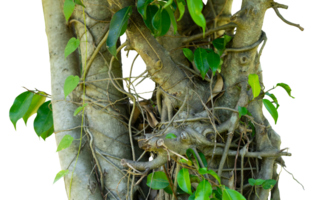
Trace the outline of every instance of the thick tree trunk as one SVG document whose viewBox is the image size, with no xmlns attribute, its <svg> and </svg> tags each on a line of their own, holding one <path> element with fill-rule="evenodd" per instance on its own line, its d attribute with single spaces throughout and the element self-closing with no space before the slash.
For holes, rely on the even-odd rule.
<svg viewBox="0 0 313 200">
<path fill-rule="evenodd" d="M 103 199 L 107 193 L 110 199 L 128 199 L 134 196 L 135 192 L 140 187 L 130 188 L 134 182 L 130 174 L 125 172 L 122 167 L 145 171 L 144 175 L 152 169 L 156 169 L 168 163 L 168 156 L 184 155 L 189 148 L 202 151 L 206 157 L 210 168 L 215 169 L 222 178 L 222 183 L 233 189 L 244 191 L 243 182 L 247 183 L 247 177 L 241 179 L 233 177 L 244 175 L 244 158 L 249 158 L 257 169 L 254 178 L 268 179 L 277 178 L 276 161 L 283 155 L 290 156 L 288 153 L 280 152 L 280 137 L 270 126 L 262 111 L 262 94 L 254 100 L 251 89 L 248 84 L 248 75 L 257 73 L 263 86 L 262 73 L 257 47 L 267 37 L 262 30 L 264 17 L 267 9 L 273 6 L 273 0 L 242 0 L 242 9 L 231 17 L 232 0 L 209 0 L 203 11 L 207 22 L 206 38 L 202 39 L 202 32 L 194 23 L 187 10 L 178 26 L 178 34 L 174 36 L 172 28 L 165 36 L 155 38 L 145 25 L 132 0 L 85 0 L 86 9 L 79 7 L 75 11 L 67 27 L 62 11 L 62 1 L 43 0 L 51 62 L 53 104 L 55 124 L 57 143 L 66 134 L 71 134 L 77 140 L 80 136 L 80 129 L 65 131 L 71 128 L 80 126 L 81 118 L 72 116 L 76 105 L 67 101 L 63 101 L 63 85 L 67 75 L 79 75 L 78 58 L 73 55 L 64 60 L 63 51 L 67 41 L 75 34 L 80 40 L 80 57 L 82 64 L 81 78 L 86 75 L 86 80 L 68 100 L 88 103 L 84 119 L 86 137 L 83 141 L 83 147 L 74 173 L 71 199 Z M 156 100 L 161 122 L 148 134 L 141 133 L 138 139 L 139 145 L 133 145 L 133 133 L 138 131 L 129 125 L 131 118 L 128 99 L 125 95 L 133 96 L 123 90 L 123 82 L 118 78 L 122 78 L 121 58 L 118 54 L 118 60 L 114 60 L 104 44 L 107 36 L 111 14 L 127 6 L 133 6 L 133 13 L 128 23 L 126 49 L 136 51 L 144 61 L 151 79 L 157 84 Z M 197 45 L 207 48 L 215 37 L 221 37 L 224 33 L 233 34 L 234 27 L 238 27 L 232 42 L 232 48 L 228 48 L 225 52 L 221 73 L 214 77 L 207 77 L 202 81 L 199 73 L 183 54 L 181 48 L 196 41 L 209 43 Z M 253 152 L 243 147 L 240 152 L 233 149 L 241 147 L 232 140 L 242 138 L 236 131 L 242 135 L 247 132 L 245 126 L 240 126 L 239 107 L 247 107 L 257 125 Z M 59 153 L 62 169 L 73 169 L 73 160 L 77 155 L 78 143 L 74 143 L 70 148 Z M 157 153 L 157 158 L 149 162 L 136 162 L 140 154 L 135 155 L 135 146 Z M 213 100 L 213 89 L 219 80 L 222 76 L 224 86 L 223 95 Z M 259 188 L 251 199 L 267 200 L 270 191 Z M 169 199 L 173 197 L 160 190 L 157 197 L 158 200 Z M 273 199 L 280 200 L 277 184 L 272 192 Z M 177 140 L 165 140 L 166 133 L 176 134 Z M 68 194 L 70 189 L 70 174 L 65 179 Z M 236 165 L 243 170 L 228 172 Z M 73 24 L 74 34 L 70 30 Z M 180 199 L 188 199 L 186 195 Z"/>
</svg>

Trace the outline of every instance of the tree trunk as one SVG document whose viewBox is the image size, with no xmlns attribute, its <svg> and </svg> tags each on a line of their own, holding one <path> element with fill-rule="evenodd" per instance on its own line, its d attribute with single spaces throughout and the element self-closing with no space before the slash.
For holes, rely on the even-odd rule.
<svg viewBox="0 0 313 200">
<path fill-rule="evenodd" d="M 260 78 L 260 85 L 263 85 L 259 46 L 266 38 L 266 34 L 262 31 L 263 21 L 267 9 L 277 6 L 272 0 L 243 0 L 241 10 L 231 16 L 232 0 L 209 0 L 202 10 L 207 24 L 206 37 L 193 21 L 187 8 L 182 20 L 178 22 L 178 32 L 175 36 L 173 26 L 165 36 L 155 38 L 146 26 L 141 15 L 137 12 L 135 0 L 87 0 L 83 2 L 86 8 L 77 7 L 67 25 L 62 12 L 63 1 L 43 0 L 43 4 L 49 47 L 51 67 L 54 122 L 57 144 L 67 133 L 78 139 L 83 136 L 81 149 L 75 170 L 75 161 L 80 143 L 76 142 L 69 148 L 59 153 L 62 169 L 69 169 L 74 172 L 71 179 L 71 173 L 65 177 L 67 195 L 74 199 L 144 199 L 148 193 L 142 186 L 133 184 L 147 175 L 152 169 L 165 170 L 177 182 L 174 172 L 178 165 L 169 164 L 169 156 L 177 162 L 187 150 L 200 151 L 205 155 L 210 169 L 214 169 L 222 179 L 222 183 L 231 189 L 236 189 L 248 199 L 263 200 L 268 198 L 270 190 L 259 188 L 254 193 L 248 183 L 249 178 L 262 179 L 266 180 L 279 177 L 276 172 L 277 163 L 283 165 L 282 157 L 291 155 L 280 151 L 280 137 L 271 127 L 262 111 L 264 91 L 255 100 L 247 80 L 250 74 L 257 74 Z M 154 95 L 149 101 L 139 102 L 133 93 L 127 92 L 123 89 L 121 55 L 113 58 L 104 44 L 108 36 L 110 18 L 112 14 L 127 6 L 134 6 L 126 31 L 127 41 L 118 47 L 136 51 L 145 63 L 149 76 L 156 84 Z M 236 27 L 236 32 L 229 48 L 224 51 L 221 72 L 214 77 L 211 70 L 203 80 L 199 72 L 184 56 L 182 48 L 186 46 L 212 48 L 212 41 L 226 34 L 233 35 Z M 69 75 L 81 75 L 81 83 L 74 93 L 64 101 L 63 83 Z M 63 52 L 68 40 L 75 36 L 81 40 L 79 51 L 64 59 Z M 151 161 L 137 162 L 140 154 L 139 148 L 152 152 L 158 156 Z M 151 192 L 150 199 L 174 199 L 173 195 L 166 194 L 165 189 Z M 77 105 L 88 102 L 84 116 L 72 117 Z M 255 136 L 250 143 L 247 135 L 249 118 L 255 125 Z M 238 112 L 238 107 L 246 107 L 252 116 L 241 119 Z M 280 199 L 277 183 L 270 194 L 274 200 Z M 216 96 L 215 88 L 219 85 L 222 79 L 223 87 Z M 175 134 L 177 139 L 171 140 L 165 138 L 168 133 Z M 248 162 L 253 174 L 244 171 Z M 139 126 L 148 122 L 148 130 Z M 188 199 L 188 195 L 180 195 L 178 199 Z M 239 145 L 242 140 L 249 144 L 245 146 Z M 152 108 L 155 101 L 158 109 Z M 134 143 L 133 139 L 138 139 L 138 144 Z M 85 126 L 82 133 L 80 125 Z M 179 16 L 178 9 L 174 15 Z M 130 172 L 136 172 L 136 177 Z"/>
</svg>

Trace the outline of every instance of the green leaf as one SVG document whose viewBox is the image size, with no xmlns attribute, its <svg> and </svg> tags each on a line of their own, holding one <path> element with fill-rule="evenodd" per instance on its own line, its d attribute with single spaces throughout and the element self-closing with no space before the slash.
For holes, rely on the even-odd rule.
<svg viewBox="0 0 313 200">
<path fill-rule="evenodd" d="M 40 106 L 37 112 L 37 115 L 34 121 L 34 128 L 37 135 L 40 136 L 44 133 L 50 130 L 53 125 L 53 117 L 51 105 L 51 101 L 47 101 Z"/>
<path fill-rule="evenodd" d="M 202 13 L 203 5 L 203 4 L 202 0 L 187 0 L 187 4 L 189 12 L 193 20 L 198 26 L 202 27 L 203 31 L 203 37 L 205 36 L 205 32 L 206 22 L 205 18 Z"/>
<path fill-rule="evenodd" d="M 191 156 L 193 155 L 197 163 L 197 167 L 200 168 L 200 165 L 196 155 L 193 149 L 190 148 L 186 150 L 186 155 L 188 159 L 192 162 L 191 160 Z"/>
<path fill-rule="evenodd" d="M 176 21 L 180 21 L 182 18 L 184 14 L 185 10 L 186 3 L 185 0 L 177 0 L 177 4 L 180 14 L 179 19 Z"/>
<path fill-rule="evenodd" d="M 212 41 L 214 42 L 212 42 L 214 46 L 217 50 L 220 57 L 222 55 L 225 49 L 225 42 L 224 38 L 218 38 L 214 40 Z"/>
<path fill-rule="evenodd" d="M 46 143 L 46 141 L 50 139 L 53 135 L 54 128 L 53 125 L 52 125 L 49 130 L 46 131 L 42 133 L 38 139 L 40 140 L 38 141 L 42 140 L 44 143 L 45 145 Z"/>
<path fill-rule="evenodd" d="M 256 187 L 257 186 L 262 185 L 265 181 L 266 180 L 260 179 L 256 179 L 255 182 Z"/>
<path fill-rule="evenodd" d="M 132 13 L 132 7 L 130 6 L 128 6 L 116 12 L 113 16 L 110 23 L 109 33 L 108 38 L 106 43 L 107 45 L 108 50 L 112 55 L 116 57 L 117 54 L 116 49 L 116 43 L 119 37 L 124 34 L 127 28 L 127 26 L 128 20 Z"/>
<path fill-rule="evenodd" d="M 71 135 L 65 135 L 62 139 L 59 144 L 56 152 L 58 152 L 67 148 L 70 147 L 74 139 Z"/>
<path fill-rule="evenodd" d="M 265 98 L 266 98 L 272 102 L 278 111 L 279 111 L 279 110 L 281 106 L 277 96 L 274 92 L 266 92 L 265 94 Z"/>
<path fill-rule="evenodd" d="M 239 118 L 241 118 L 241 116 L 246 115 L 248 112 L 247 108 L 239 106 L 238 105 Z"/>
<path fill-rule="evenodd" d="M 272 88 L 273 86 L 274 89 L 275 90 L 279 88 L 280 88 L 285 92 L 289 99 L 294 100 L 296 100 L 296 96 L 292 94 L 292 90 L 291 86 L 288 82 L 284 81 L 278 81 L 274 84 L 273 84 Z"/>
<path fill-rule="evenodd" d="M 222 200 L 222 190 L 218 187 L 217 186 L 216 190 L 213 190 L 213 194 L 215 198 Z"/>
<path fill-rule="evenodd" d="M 34 94 L 33 98 L 32 99 L 31 103 L 27 111 L 23 117 L 23 119 L 26 125 L 27 123 L 27 122 L 30 116 L 31 116 L 36 113 L 40 106 L 45 102 L 46 98 L 45 96 L 41 96 L 46 94 L 43 92 L 39 92 L 38 94 Z"/>
<path fill-rule="evenodd" d="M 53 183 L 57 182 L 57 181 L 69 173 L 69 170 L 61 170 L 56 176 Z"/>
<path fill-rule="evenodd" d="M 188 200 L 195 200 L 195 196 L 196 192 L 193 193 L 193 194 L 188 197 Z"/>
<path fill-rule="evenodd" d="M 165 189 L 164 187 L 164 191 L 168 193 L 169 194 L 173 194 L 173 192 L 169 184 Z"/>
<path fill-rule="evenodd" d="M 224 47 L 226 47 L 226 46 L 232 39 L 232 37 L 227 35 L 224 35 Z"/>
<path fill-rule="evenodd" d="M 155 34 L 155 30 L 152 25 L 152 20 L 155 15 L 158 11 L 158 7 L 154 5 L 151 5 L 147 7 L 146 12 L 146 19 L 144 19 L 144 22 L 148 28 L 152 33 L 154 36 Z"/>
<path fill-rule="evenodd" d="M 271 189 L 273 186 L 274 188 L 274 186 L 277 182 L 277 181 L 273 179 L 268 179 L 270 180 L 266 180 L 262 185 L 263 189 Z"/>
<path fill-rule="evenodd" d="M 174 139 L 178 137 L 175 135 L 176 134 L 170 133 L 166 135 L 165 139 Z"/>
<path fill-rule="evenodd" d="M 167 11 L 166 11 L 162 9 L 158 9 L 157 13 L 156 13 L 152 19 L 152 25 L 155 30 L 154 34 L 157 38 L 157 36 L 161 36 L 165 35 L 168 31 L 170 27 L 171 23 L 170 17 Z"/>
<path fill-rule="evenodd" d="M 182 190 L 189 194 L 192 194 L 191 190 L 191 186 L 190 177 L 188 169 L 184 168 L 182 168 L 179 172 L 177 178 L 178 185 L 179 185 Z"/>
<path fill-rule="evenodd" d="M 192 164 L 193 164 L 191 160 L 189 160 L 181 159 L 179 162 L 186 164 L 190 166 L 192 166 Z"/>
<path fill-rule="evenodd" d="M 224 189 L 223 192 L 222 199 L 225 200 L 246 200 L 244 196 L 238 192 L 234 190 L 228 189 Z"/>
<path fill-rule="evenodd" d="M 166 7 L 165 9 L 167 12 L 169 16 L 174 29 L 174 36 L 177 32 L 177 24 L 174 14 L 173 10 L 169 7 Z M 164 7 L 163 8 L 164 10 Z"/>
<path fill-rule="evenodd" d="M 63 10 L 66 20 L 67 21 L 68 21 L 72 14 L 75 8 L 75 3 L 71 0 L 65 0 L 64 3 Z"/>
<path fill-rule="evenodd" d="M 203 80 L 204 79 L 206 75 L 210 68 L 207 58 L 208 58 L 206 50 L 202 48 L 197 48 L 194 53 L 194 58 L 195 64 L 197 68 L 200 72 L 202 76 Z"/>
<path fill-rule="evenodd" d="M 203 163 L 206 168 L 208 167 L 207 161 L 203 153 L 202 152 L 198 152 L 199 155 Z"/>
<path fill-rule="evenodd" d="M 64 86 L 64 92 L 65 100 L 67 96 L 76 88 L 79 83 L 79 77 L 77 76 L 70 75 L 70 77 L 69 75 L 65 81 Z"/>
<path fill-rule="evenodd" d="M 138 11 L 143 17 L 145 20 L 147 17 L 147 6 L 153 1 L 151 0 L 138 0 L 137 5 L 137 9 Z"/>
<path fill-rule="evenodd" d="M 86 102 L 84 105 L 79 107 L 75 110 L 74 115 L 75 116 L 85 108 L 88 104 Z"/>
<path fill-rule="evenodd" d="M 254 97 L 253 99 L 257 97 L 260 94 L 261 88 L 259 81 L 259 78 L 257 74 L 251 74 L 250 73 L 248 82 L 252 89 L 252 92 Z"/>
<path fill-rule="evenodd" d="M 275 124 L 277 123 L 278 115 L 277 109 L 275 107 L 269 100 L 265 99 L 262 100 L 264 105 L 269 112 L 273 118 L 275 122 Z"/>
<path fill-rule="evenodd" d="M 254 186 L 256 181 L 255 179 L 251 178 L 249 179 L 248 180 L 249 184 L 252 186 Z"/>
<path fill-rule="evenodd" d="M 80 40 L 73 37 L 68 41 L 68 42 L 66 46 L 64 52 L 64 56 L 66 60 L 67 56 L 74 52 L 79 46 L 80 44 Z"/>
<path fill-rule="evenodd" d="M 188 48 L 183 48 L 183 52 L 186 58 L 191 62 L 195 61 L 194 60 L 194 55 L 192 51 Z"/>
<path fill-rule="evenodd" d="M 166 188 L 169 184 L 169 182 L 165 173 L 161 171 L 157 171 L 157 172 L 152 173 L 148 175 L 147 180 L 147 186 L 155 190 L 158 190 Z"/>
<path fill-rule="evenodd" d="M 214 52 L 212 51 L 207 54 L 207 59 L 209 66 L 213 72 L 213 76 L 214 76 L 220 65 L 220 56 Z"/>
<path fill-rule="evenodd" d="M 75 4 L 79 5 L 85 8 L 85 5 L 80 1 L 82 0 L 74 0 Z"/>
<path fill-rule="evenodd" d="M 15 129 L 16 129 L 16 125 L 17 121 L 23 117 L 27 112 L 30 106 L 34 95 L 32 92 L 27 91 L 23 93 L 22 93 L 18 96 L 16 98 L 14 101 L 14 102 L 10 109 L 9 114 L 10 119 L 13 124 Z"/>
<path fill-rule="evenodd" d="M 163 7 L 163 9 L 165 9 L 173 3 L 173 0 L 168 0 L 168 1 Z"/>
<path fill-rule="evenodd" d="M 217 180 L 218 180 L 219 184 L 221 184 L 220 178 L 219 177 L 217 173 L 216 175 L 216 172 L 212 170 L 207 170 L 207 168 L 200 168 L 199 171 L 199 173 L 203 175 L 206 174 L 210 174 L 212 176 Z"/>
<path fill-rule="evenodd" d="M 212 193 L 212 187 L 210 183 L 206 180 L 204 180 L 200 182 L 196 190 L 195 195 L 195 200 L 208 200 L 210 196 Z"/>
</svg>

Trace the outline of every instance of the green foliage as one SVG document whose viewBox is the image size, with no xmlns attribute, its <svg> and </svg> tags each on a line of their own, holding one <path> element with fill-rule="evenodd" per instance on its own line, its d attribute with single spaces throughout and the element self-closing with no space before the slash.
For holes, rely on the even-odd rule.
<svg viewBox="0 0 313 200">
<path fill-rule="evenodd" d="M 73 0 L 66 0 L 64 1 L 63 10 L 64 14 L 66 19 L 66 21 L 68 21 L 72 14 L 75 8 L 75 2 L 74 4 Z"/>
<path fill-rule="evenodd" d="M 85 8 L 85 5 L 80 1 L 82 0 L 74 0 L 75 4 L 79 5 Z"/>
<path fill-rule="evenodd" d="M 155 190 L 158 190 L 163 189 L 169 186 L 169 182 L 165 173 L 161 171 L 157 171 L 159 172 L 155 172 L 148 175 L 147 180 L 147 186 Z"/>
<path fill-rule="evenodd" d="M 172 11 L 171 7 L 166 7 L 166 9 L 164 5 L 163 10 L 164 8 L 167 12 L 170 18 L 170 20 L 173 26 L 174 30 L 174 36 L 177 32 L 177 24 L 174 14 L 173 9 Z"/>
<path fill-rule="evenodd" d="M 127 28 L 127 26 L 128 20 L 132 13 L 132 7 L 130 6 L 123 8 L 115 13 L 112 18 L 110 24 L 109 33 L 108 38 L 106 43 L 107 45 L 108 50 L 112 55 L 116 57 L 117 54 L 116 49 L 116 43 L 119 37 L 124 34 Z"/>
<path fill-rule="evenodd" d="M 62 170 L 59 172 L 58 173 L 55 178 L 53 183 L 57 182 L 58 180 L 65 176 L 69 173 L 69 170 Z"/>
<path fill-rule="evenodd" d="M 177 176 L 177 181 L 180 188 L 185 192 L 189 194 L 192 194 L 191 188 L 190 175 L 188 169 L 184 168 L 182 168 L 179 172 Z"/>
<path fill-rule="evenodd" d="M 241 118 L 241 116 L 246 115 L 248 112 L 247 108 L 239 106 L 238 105 L 239 118 Z"/>
<path fill-rule="evenodd" d="M 183 52 L 186 58 L 191 62 L 195 61 L 194 60 L 194 55 L 192 51 L 188 48 L 183 48 Z"/>
<path fill-rule="evenodd" d="M 174 139 L 178 137 L 175 135 L 176 134 L 170 133 L 166 135 L 165 139 Z"/>
<path fill-rule="evenodd" d="M 197 68 L 200 72 L 202 76 L 203 80 L 204 79 L 206 75 L 210 68 L 207 58 L 207 53 L 205 49 L 201 48 L 197 48 L 194 53 L 194 61 Z"/>
<path fill-rule="evenodd" d="M 199 155 L 202 161 L 202 162 L 207 169 L 208 166 L 207 161 L 203 153 L 202 152 L 198 152 Z"/>
<path fill-rule="evenodd" d="M 221 181 L 218 175 L 217 173 L 216 175 L 216 172 L 212 170 L 207 170 L 207 168 L 200 168 L 199 171 L 200 174 L 205 175 L 203 174 L 208 174 L 214 177 L 219 183 L 220 185 L 221 183 Z"/>
<path fill-rule="evenodd" d="M 219 56 L 221 56 L 225 50 L 226 49 L 226 45 L 231 41 L 232 37 L 227 35 L 226 36 L 225 34 L 223 38 L 218 38 L 216 39 L 212 42 L 214 46 L 217 50 Z"/>
<path fill-rule="evenodd" d="M 152 20 L 154 16 L 158 11 L 158 7 L 154 5 L 149 5 L 146 9 L 146 20 L 145 18 L 143 19 L 145 24 L 147 27 L 151 32 L 153 35 L 155 32 L 155 31 L 152 25 Z"/>
<path fill-rule="evenodd" d="M 75 110 L 74 115 L 75 116 L 85 108 L 88 104 L 86 102 L 84 105 L 79 107 Z"/>
<path fill-rule="evenodd" d="M 193 20 L 198 26 L 202 27 L 203 31 L 203 36 L 205 36 L 205 32 L 206 22 L 205 18 L 202 13 L 203 5 L 203 4 L 202 0 L 187 0 L 187 4 L 189 12 Z"/>
<path fill-rule="evenodd" d="M 251 87 L 254 98 L 253 99 L 259 96 L 259 95 L 261 91 L 261 87 L 259 82 L 259 78 L 257 74 L 250 74 L 249 77 L 248 82 Z"/>
<path fill-rule="evenodd" d="M 185 10 L 186 3 L 185 0 L 177 0 L 177 4 L 180 14 L 179 19 L 178 17 L 177 21 L 180 21 L 182 18 L 184 14 Z"/>
<path fill-rule="evenodd" d="M 165 9 L 169 6 L 175 2 L 172 0 L 168 0 L 168 1 L 163 7 L 163 9 Z"/>
<path fill-rule="evenodd" d="M 67 96 L 76 88 L 79 83 L 79 79 L 80 80 L 78 76 L 76 76 L 70 75 L 70 77 L 69 75 L 65 81 L 64 86 L 64 92 L 65 100 Z"/>
<path fill-rule="evenodd" d="M 293 98 L 295 97 L 291 96 L 291 88 L 289 87 L 290 86 L 284 83 L 279 83 L 275 86 L 278 87 L 279 86 L 285 89 L 285 90 L 288 94 L 288 95 Z"/>
<path fill-rule="evenodd" d="M 221 65 L 220 66 L 221 61 L 220 56 L 213 51 L 212 51 L 208 53 L 207 54 L 207 59 L 209 66 L 211 69 L 213 73 L 213 77 L 214 76 L 216 72 Z"/>
<path fill-rule="evenodd" d="M 137 4 L 137 8 L 138 12 L 142 15 L 143 19 L 146 19 L 147 17 L 147 6 L 153 1 L 151 0 L 138 0 Z"/>
<path fill-rule="evenodd" d="M 252 130 L 251 136 L 254 137 L 256 132 L 255 129 L 255 128 L 254 124 L 250 121 L 249 120 L 249 125 Z"/>
<path fill-rule="evenodd" d="M 79 46 L 80 44 L 80 40 L 73 37 L 68 41 L 68 42 L 65 48 L 64 53 L 64 57 L 67 58 L 67 56 L 74 52 Z"/>
<path fill-rule="evenodd" d="M 182 160 L 178 161 L 187 165 L 192 166 L 192 164 L 193 164 L 191 160 L 180 159 Z"/>
<path fill-rule="evenodd" d="M 48 105 L 52 102 L 48 100 L 45 104 L 46 96 L 45 98 L 46 93 L 42 92 L 35 93 L 28 91 L 19 95 L 15 100 L 10 110 L 9 116 L 11 121 L 16 129 L 16 124 L 19 119 L 23 118 L 26 126 L 27 120 L 28 122 L 29 117 L 36 113 L 38 113 L 34 121 L 34 127 L 36 134 L 44 139 L 48 138 L 54 132 L 52 112 L 51 107 Z"/>
<path fill-rule="evenodd" d="M 223 192 L 222 199 L 225 200 L 246 200 L 244 196 L 238 192 L 234 190 L 228 189 L 224 189 Z"/>
<path fill-rule="evenodd" d="M 204 178 L 204 180 L 200 182 L 196 190 L 195 195 L 195 200 L 207 200 L 208 198 L 212 193 L 212 187 L 210 183 L 206 180 Z"/>
<path fill-rule="evenodd" d="M 279 106 L 278 101 L 275 95 L 268 92 L 265 93 L 265 94 L 270 97 L 271 97 L 274 102 L 276 105 L 276 109 L 278 109 L 278 108 L 280 105 Z"/>
<path fill-rule="evenodd" d="M 270 116 L 271 117 L 273 121 L 275 126 L 277 126 L 277 124 L 279 116 L 278 110 L 275 106 L 275 105 L 271 103 L 271 101 L 265 98 L 263 99 L 262 99 L 265 110 Z"/>
<path fill-rule="evenodd" d="M 191 160 L 192 160 L 191 156 L 193 155 L 194 159 L 195 158 L 197 165 L 198 168 L 200 168 L 200 165 L 196 155 L 193 149 L 190 148 L 186 150 L 186 155 L 188 159 L 192 162 Z"/>
<path fill-rule="evenodd" d="M 248 181 L 251 186 L 262 186 L 264 190 L 265 189 L 271 189 L 277 182 L 276 180 L 272 179 L 265 180 L 261 179 L 258 179 L 256 180 L 252 178 L 251 177 Z"/>
<path fill-rule="evenodd" d="M 153 16 L 152 21 L 152 25 L 154 29 L 155 29 L 154 34 L 157 38 L 157 36 L 162 36 L 166 34 L 167 33 L 169 29 L 171 24 L 171 20 L 168 12 L 167 11 L 160 8 L 159 8 L 155 15 Z"/>
<path fill-rule="evenodd" d="M 70 147 L 70 146 L 72 143 L 74 139 L 71 135 L 64 135 L 57 148 L 57 151 L 55 152 L 58 152 L 67 148 Z"/>
</svg>

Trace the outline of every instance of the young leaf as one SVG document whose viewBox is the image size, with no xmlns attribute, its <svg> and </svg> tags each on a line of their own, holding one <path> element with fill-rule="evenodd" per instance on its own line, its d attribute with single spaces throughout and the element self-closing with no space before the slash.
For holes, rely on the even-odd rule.
<svg viewBox="0 0 313 200">
<path fill-rule="evenodd" d="M 23 117 L 27 112 L 30 106 L 34 95 L 32 92 L 27 91 L 23 93 L 22 93 L 18 96 L 16 98 L 14 101 L 14 102 L 10 109 L 9 114 L 10 119 L 13 124 L 15 129 L 16 129 L 16 125 L 17 121 Z"/>
<path fill-rule="evenodd" d="M 41 134 L 40 137 L 44 140 L 52 135 L 54 131 L 54 126 L 52 126 L 49 130 Z"/>
<path fill-rule="evenodd" d="M 179 19 L 176 21 L 180 21 L 182 18 L 184 14 L 185 10 L 186 3 L 185 0 L 177 0 L 177 4 L 180 14 Z"/>
<path fill-rule="evenodd" d="M 202 13 L 203 5 L 203 4 L 202 0 L 187 0 L 187 4 L 189 12 L 193 20 L 198 26 L 202 27 L 203 31 L 203 37 L 205 36 L 205 32 L 206 22 L 205 18 Z"/>
<path fill-rule="evenodd" d="M 270 97 L 271 97 L 273 101 L 274 101 L 276 105 L 276 108 L 277 110 L 280 105 L 279 106 L 278 101 L 275 95 L 271 93 L 266 92 L 265 94 Z"/>
<path fill-rule="evenodd" d="M 189 194 L 192 194 L 191 190 L 191 186 L 190 177 L 188 169 L 184 168 L 182 168 L 179 172 L 177 177 L 177 181 L 180 188 L 184 191 Z"/>
<path fill-rule="evenodd" d="M 168 193 L 169 194 L 173 194 L 173 192 L 169 184 L 165 189 L 164 187 L 164 191 Z"/>
<path fill-rule="evenodd" d="M 204 79 L 206 75 L 210 68 L 207 58 L 207 53 L 205 49 L 201 48 L 197 48 L 194 53 L 194 58 L 195 64 L 197 68 L 200 72 L 202 76 L 203 80 Z"/>
<path fill-rule="evenodd" d="M 79 107 L 75 110 L 74 115 L 75 116 L 80 112 L 84 109 L 82 108 L 84 108 L 89 104 L 85 103 L 84 105 Z"/>
<path fill-rule="evenodd" d="M 213 192 L 212 192 L 216 199 L 217 198 L 219 200 L 223 199 L 222 198 L 222 191 L 218 186 L 215 191 L 214 189 Z"/>
<path fill-rule="evenodd" d="M 248 179 L 249 184 L 252 186 L 254 186 L 256 182 L 256 180 L 252 178 Z"/>
<path fill-rule="evenodd" d="M 109 33 L 107 41 L 107 46 L 108 50 L 112 55 L 116 57 L 117 52 L 116 51 L 116 43 L 119 37 L 124 34 L 127 28 L 128 19 L 132 13 L 132 7 L 130 6 L 128 6 L 116 12 L 113 16 L 110 23 Z"/>
<path fill-rule="evenodd" d="M 183 48 L 183 52 L 186 58 L 191 62 L 195 61 L 194 60 L 194 55 L 192 51 L 188 48 Z"/>
<path fill-rule="evenodd" d="M 75 3 L 71 0 L 65 0 L 64 3 L 63 10 L 66 20 L 67 21 L 68 21 L 72 14 L 75 8 Z"/>
<path fill-rule="evenodd" d="M 188 197 L 188 200 L 195 200 L 195 196 L 196 192 L 193 193 L 193 194 Z"/>
<path fill-rule="evenodd" d="M 193 164 L 191 160 L 180 159 L 182 160 L 178 161 L 187 165 L 192 166 L 192 164 Z"/>
<path fill-rule="evenodd" d="M 148 175 L 147 180 L 147 186 L 155 190 L 158 190 L 166 188 L 169 184 L 169 182 L 165 173 L 161 171 L 157 171 L 157 172 L 152 173 Z"/>
<path fill-rule="evenodd" d="M 64 52 L 64 56 L 66 60 L 67 56 L 74 52 L 79 46 L 80 44 L 80 40 L 73 37 L 68 41 L 68 42 L 66 46 Z"/>
<path fill-rule="evenodd" d="M 53 183 L 57 182 L 57 181 L 69 173 L 69 170 L 61 170 L 56 176 Z"/>
<path fill-rule="evenodd" d="M 255 182 L 256 187 L 257 186 L 262 185 L 265 181 L 266 180 L 260 179 L 256 179 Z"/>
<path fill-rule="evenodd" d="M 271 87 L 274 87 L 274 90 L 278 89 L 279 88 L 280 88 L 285 92 L 289 99 L 294 100 L 296 100 L 296 96 L 292 94 L 292 92 L 291 85 L 285 81 L 278 81 Z"/>
<path fill-rule="evenodd" d="M 71 135 L 65 135 L 60 142 L 57 148 L 57 151 L 55 152 L 58 152 L 67 148 L 70 147 L 70 146 L 72 143 L 74 139 Z"/>
<path fill-rule="evenodd" d="M 257 97 L 260 94 L 261 88 L 259 81 L 259 78 L 257 74 L 250 74 L 249 77 L 248 82 L 251 87 L 254 98 L 253 99 Z"/>
<path fill-rule="evenodd" d="M 77 86 L 79 82 L 79 77 L 77 76 L 70 75 L 70 77 L 69 75 L 65 81 L 64 86 L 64 92 L 65 100 L 66 98 Z"/>
<path fill-rule="evenodd" d="M 269 112 L 273 118 L 275 122 L 275 124 L 277 123 L 278 115 L 278 114 L 277 110 L 274 106 L 269 100 L 265 99 L 263 99 L 263 103 L 266 108 Z"/>
<path fill-rule="evenodd" d="M 209 198 L 212 193 L 212 187 L 210 183 L 206 180 L 204 180 L 200 182 L 196 190 L 195 195 L 195 200 L 205 200 L 209 199 Z"/>
</svg>

